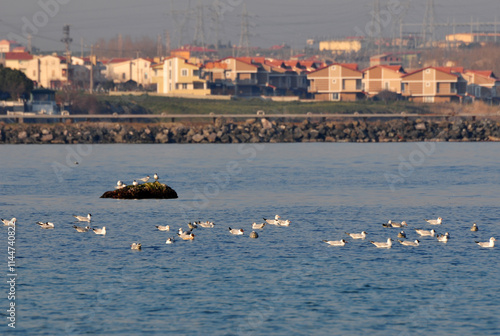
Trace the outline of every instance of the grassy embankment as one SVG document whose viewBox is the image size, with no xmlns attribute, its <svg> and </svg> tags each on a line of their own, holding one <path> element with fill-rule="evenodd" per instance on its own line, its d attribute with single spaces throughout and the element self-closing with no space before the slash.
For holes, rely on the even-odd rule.
<svg viewBox="0 0 500 336">
<path fill-rule="evenodd" d="M 399 114 L 403 111 L 409 113 L 428 113 L 432 112 L 429 104 L 417 104 L 409 102 L 388 102 L 390 103 L 368 101 L 350 102 L 275 102 L 256 98 L 254 99 L 242 99 L 226 101 L 162 97 L 145 95 L 139 96 L 125 95 L 127 96 L 99 96 L 99 100 L 103 102 L 108 102 L 112 104 L 129 103 L 140 105 L 155 114 L 208 114 L 212 113 L 217 114 L 254 114 L 261 109 L 267 114 L 305 114 L 309 112 L 314 113 L 352 113 L 357 112 L 361 114 L 366 113 L 394 113 Z"/>
</svg>

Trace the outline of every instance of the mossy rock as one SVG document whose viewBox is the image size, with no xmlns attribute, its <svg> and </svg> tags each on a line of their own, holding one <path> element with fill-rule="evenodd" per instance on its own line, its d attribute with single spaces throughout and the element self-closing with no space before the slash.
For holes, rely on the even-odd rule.
<svg viewBox="0 0 500 336">
<path fill-rule="evenodd" d="M 177 192 L 168 186 L 157 181 L 156 182 L 140 184 L 136 186 L 130 185 L 123 188 L 112 191 L 107 191 L 99 198 L 129 199 L 173 199 L 178 198 Z"/>
</svg>

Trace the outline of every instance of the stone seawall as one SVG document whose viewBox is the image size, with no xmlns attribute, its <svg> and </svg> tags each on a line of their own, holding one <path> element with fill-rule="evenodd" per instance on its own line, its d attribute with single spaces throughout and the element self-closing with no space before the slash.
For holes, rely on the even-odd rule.
<svg viewBox="0 0 500 336">
<path fill-rule="evenodd" d="M 55 144 L 122 143 L 247 143 L 268 142 L 272 143 L 285 142 L 391 142 L 414 141 L 500 141 L 500 120 L 478 120 L 455 118 L 437 121 L 417 119 L 412 121 L 403 119 L 364 121 L 359 120 L 333 121 L 306 120 L 302 122 L 295 122 L 276 120 L 269 120 L 264 119 L 251 119 L 239 122 L 219 119 L 212 123 L 202 124 L 174 123 L 165 124 L 159 123 L 142 124 L 138 123 L 86 123 L 64 124 L 0 124 L 0 144 Z"/>
</svg>

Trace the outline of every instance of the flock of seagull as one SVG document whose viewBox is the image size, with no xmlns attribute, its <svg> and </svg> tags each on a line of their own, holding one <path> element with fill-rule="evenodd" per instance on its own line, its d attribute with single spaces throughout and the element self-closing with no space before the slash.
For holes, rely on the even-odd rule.
<svg viewBox="0 0 500 336">
<path fill-rule="evenodd" d="M 177 236 L 183 240 L 194 240 L 195 236 L 193 230 L 199 228 L 213 228 L 215 224 L 209 221 L 197 221 L 188 223 L 189 230 L 185 231 L 181 228 L 178 229 Z M 275 215 L 274 219 L 269 219 L 263 218 L 265 222 L 259 223 L 254 222 L 252 225 L 253 230 L 263 229 L 267 225 L 273 225 L 287 227 L 291 224 L 291 220 L 283 220 L 279 215 Z M 436 237 L 437 241 L 443 243 L 447 243 L 451 235 L 447 232 L 444 234 L 436 234 L 436 230 L 415 229 L 415 232 L 421 237 Z M 73 225 L 73 228 L 78 232 L 82 233 L 91 231 L 98 235 L 106 235 L 106 227 L 98 228 L 93 228 L 89 226 L 81 226 Z M 397 235 L 399 243 L 404 246 L 420 246 L 420 240 L 400 240 L 407 238 L 406 233 L 402 230 Z M 390 228 L 403 228 L 408 226 L 405 221 L 399 222 L 390 220 L 382 224 L 383 227 Z M 387 241 L 378 242 L 370 241 L 375 247 L 388 249 L 392 247 L 393 238 L 388 238 Z M 495 244 L 496 239 L 492 236 L 488 241 L 484 242 L 474 241 L 479 246 L 485 248 L 493 248 Z M 348 236 L 354 240 L 364 240 L 367 236 L 367 232 L 363 231 L 360 233 L 353 233 L 345 232 Z M 323 240 L 323 242 L 333 246 L 345 246 L 348 242 L 344 239 L 338 240 Z M 72 215 L 77 221 L 90 223 L 92 219 L 92 215 L 90 213 L 85 216 Z M 39 221 L 35 223 L 43 229 L 54 229 L 55 225 L 51 222 L 41 222 Z M 428 224 L 437 226 L 442 224 L 443 219 L 440 217 L 436 219 L 425 220 Z M 13 218 L 9 220 L 5 219 L 0 219 L 5 226 L 15 226 L 17 219 Z M 244 229 L 236 229 L 229 227 L 229 233 L 233 235 L 244 235 Z M 139 242 L 135 242 L 130 245 L 132 250 L 141 250 L 143 245 Z M 156 228 L 160 231 L 170 231 L 170 225 L 157 225 Z M 128 186 L 119 180 L 115 188 L 120 189 Z M 148 175 L 138 180 L 145 183 L 150 180 L 150 176 Z M 250 233 L 250 238 L 258 238 L 258 234 L 255 230 Z M 169 237 L 165 243 L 170 244 L 174 243 L 174 237 Z M 478 231 L 478 227 L 475 222 L 470 230 L 473 231 Z M 156 172 L 153 177 L 156 182 L 160 178 Z M 137 180 L 134 180 L 132 185 L 138 185 Z"/>
<path fill-rule="evenodd" d="M 437 234 L 436 230 L 415 229 L 415 232 L 421 237 L 436 237 L 437 241 L 443 243 L 447 243 L 450 236 L 448 232 L 441 234 Z M 382 226 L 388 228 L 401 228 L 409 226 L 405 221 L 399 222 L 390 220 L 386 223 L 383 223 Z M 370 241 L 375 247 L 388 249 L 392 247 L 393 238 L 388 238 L 387 241 L 380 242 Z M 485 242 L 474 241 L 479 246 L 485 248 L 493 248 L 496 240 L 493 236 L 489 241 Z M 324 240 L 322 241 L 332 246 L 345 246 L 347 242 L 344 238 L 339 240 Z M 363 240 L 367 237 L 367 232 L 363 231 L 360 233 L 354 233 L 344 232 L 354 240 L 360 239 Z M 398 239 L 399 243 L 404 246 L 420 246 L 420 240 L 404 240 Z M 426 222 L 431 225 L 441 225 L 443 220 L 441 217 L 434 219 L 425 219 Z M 406 238 L 406 234 L 403 230 L 398 233 L 398 238 Z M 478 231 L 478 226 L 474 222 L 470 230 L 471 231 Z"/>
</svg>

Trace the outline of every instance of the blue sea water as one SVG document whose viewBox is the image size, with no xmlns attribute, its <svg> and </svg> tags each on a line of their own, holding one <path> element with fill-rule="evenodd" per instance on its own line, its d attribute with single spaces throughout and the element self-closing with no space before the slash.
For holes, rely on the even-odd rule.
<svg viewBox="0 0 500 336">
<path fill-rule="evenodd" d="M 13 145 L 0 145 L 0 218 L 16 217 L 16 329 L 8 327 L 7 227 L 2 228 L 0 248 L 3 264 L 0 334 L 16 333 L 26 335 L 429 335 L 500 335 L 498 290 L 500 286 L 499 248 L 481 249 L 474 241 L 486 241 L 492 236 L 500 238 L 500 144 L 491 143 L 414 143 L 366 144 L 311 143 L 301 144 L 183 145 Z M 127 182 L 156 173 L 180 195 L 176 200 L 115 200 L 98 198 L 120 180 Z M 167 237 L 175 237 L 177 229 L 197 220 L 216 222 L 215 229 L 195 229 L 195 240 L 164 244 Z M 75 232 L 72 214 L 84 215 L 92 213 L 92 227 L 107 226 L 107 236 Z M 388 229 L 380 225 L 388 220 L 406 221 L 408 240 L 421 239 L 420 247 L 405 247 L 396 242 L 399 229 Z M 251 224 L 276 215 L 292 221 L 289 227 L 266 226 L 256 239 L 250 239 Z M 419 238 L 413 229 L 432 229 L 452 235 L 447 245 L 431 237 Z M 368 241 L 384 241 L 390 237 L 395 240 L 392 249 L 378 249 Z M 344 233 L 368 231 L 367 240 L 353 240 Z M 347 239 L 346 247 L 332 247 L 321 241 Z M 42 230 L 35 221 L 54 221 L 54 230 Z M 443 217 L 443 225 L 431 226 L 423 219 Z M 231 236 L 228 227 L 245 229 L 244 236 Z M 142 242 L 143 251 L 131 251 L 130 243 Z M 168 225 L 172 228 L 170 232 L 159 232 L 154 225 Z M 474 222 L 478 224 L 479 232 L 469 231 Z"/>
</svg>

